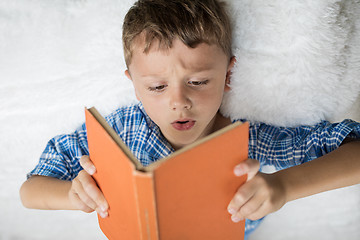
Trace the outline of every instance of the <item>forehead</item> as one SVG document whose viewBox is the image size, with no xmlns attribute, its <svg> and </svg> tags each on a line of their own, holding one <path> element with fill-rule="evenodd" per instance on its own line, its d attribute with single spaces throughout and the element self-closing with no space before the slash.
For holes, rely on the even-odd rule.
<svg viewBox="0 0 360 240">
<path fill-rule="evenodd" d="M 158 64 L 165 66 L 173 61 L 180 65 L 185 69 L 190 69 L 194 71 L 199 71 L 213 69 L 218 65 L 227 65 L 229 60 L 221 48 L 216 45 L 211 45 L 204 43 L 200 43 L 194 48 L 189 47 L 179 40 L 177 39 L 173 40 L 171 47 L 168 47 L 160 44 L 158 40 L 154 40 L 148 51 L 144 51 L 146 45 L 144 39 L 139 38 L 134 43 L 132 58 L 129 68 L 133 65 L 141 64 L 143 68 L 147 64 L 152 64 L 150 65 Z"/>
</svg>

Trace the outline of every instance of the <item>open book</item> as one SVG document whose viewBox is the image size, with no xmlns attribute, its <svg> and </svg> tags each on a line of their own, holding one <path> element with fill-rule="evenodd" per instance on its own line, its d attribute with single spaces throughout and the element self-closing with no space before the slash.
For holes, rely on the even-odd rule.
<svg viewBox="0 0 360 240">
<path fill-rule="evenodd" d="M 86 125 L 90 157 L 96 167 L 97 171 L 93 176 L 109 204 L 109 215 L 106 219 L 98 218 L 100 227 L 106 236 L 112 240 L 124 239 L 139 240 L 161 239 L 165 240 L 186 239 L 190 240 L 213 239 L 241 240 L 244 236 L 244 221 L 237 223 L 232 222 L 227 207 L 237 190 L 246 180 L 246 176 L 236 177 L 233 172 L 234 167 L 248 157 L 248 135 L 249 127 L 248 123 L 235 123 L 175 152 L 167 157 L 145 167 L 141 165 L 121 139 L 98 112 L 95 108 L 86 109 Z"/>
</svg>

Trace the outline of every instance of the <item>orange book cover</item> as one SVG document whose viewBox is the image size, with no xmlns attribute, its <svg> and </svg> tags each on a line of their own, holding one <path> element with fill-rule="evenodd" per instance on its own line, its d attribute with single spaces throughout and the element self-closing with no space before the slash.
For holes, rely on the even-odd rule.
<svg viewBox="0 0 360 240">
<path fill-rule="evenodd" d="M 86 124 L 90 158 L 98 170 L 93 176 L 109 204 L 109 216 L 104 219 L 98 216 L 100 228 L 108 239 L 154 240 L 158 239 L 167 240 L 188 239 L 186 240 L 213 239 L 241 240 L 244 236 L 245 220 L 238 223 L 231 222 L 227 207 L 238 188 L 246 181 L 246 176 L 237 177 L 233 174 L 233 170 L 236 165 L 248 157 L 248 135 L 249 127 L 248 123 L 235 123 L 175 152 L 167 157 L 145 167 L 140 164 L 120 138 L 95 108 L 86 109 Z"/>
</svg>

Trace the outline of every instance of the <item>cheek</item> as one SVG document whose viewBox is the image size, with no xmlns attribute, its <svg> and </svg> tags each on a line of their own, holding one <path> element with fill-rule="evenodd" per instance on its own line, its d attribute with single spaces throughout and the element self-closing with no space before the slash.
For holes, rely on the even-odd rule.
<svg viewBox="0 0 360 240">
<path fill-rule="evenodd" d="M 221 87 L 218 87 L 211 89 L 208 91 L 204 92 L 197 97 L 198 101 L 205 105 L 208 105 L 208 107 L 215 107 L 213 108 L 219 107 L 220 103 L 221 104 L 224 92 L 222 88 L 221 90 Z"/>
<path fill-rule="evenodd" d="M 157 97 L 142 96 L 141 101 L 143 105 L 146 112 L 153 121 L 158 124 L 159 122 L 158 120 L 162 118 L 159 116 L 164 116 L 164 110 L 166 109 L 166 105 L 163 98 Z"/>
<path fill-rule="evenodd" d="M 222 100 L 222 95 L 224 95 L 220 92 L 212 92 L 214 93 L 203 95 L 199 95 L 195 102 L 197 108 L 201 113 L 203 117 L 208 118 L 212 118 L 218 111 L 220 107 Z"/>
</svg>

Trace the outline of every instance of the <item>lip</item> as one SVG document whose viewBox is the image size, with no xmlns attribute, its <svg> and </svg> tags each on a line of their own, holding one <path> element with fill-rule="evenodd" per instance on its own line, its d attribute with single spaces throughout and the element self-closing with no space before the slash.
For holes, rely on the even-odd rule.
<svg viewBox="0 0 360 240">
<path fill-rule="evenodd" d="M 171 123 L 171 124 L 176 130 L 183 131 L 189 130 L 193 128 L 196 122 L 195 120 L 189 119 L 179 119 Z"/>
</svg>

